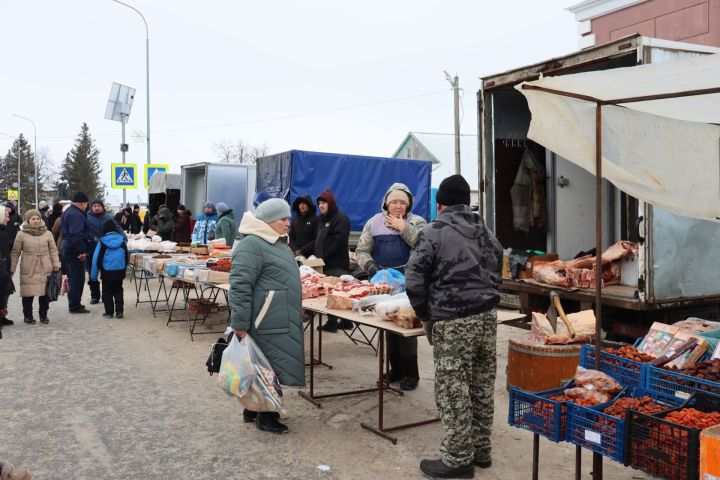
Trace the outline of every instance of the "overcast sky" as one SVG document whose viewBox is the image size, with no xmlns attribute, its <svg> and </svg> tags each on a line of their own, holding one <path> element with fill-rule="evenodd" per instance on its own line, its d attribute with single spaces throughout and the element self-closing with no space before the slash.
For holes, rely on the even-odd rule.
<svg viewBox="0 0 720 480">
<path fill-rule="evenodd" d="M 453 132 L 452 93 L 442 71 L 458 74 L 464 92 L 462 133 L 476 134 L 475 96 L 480 77 L 576 51 L 578 36 L 573 16 L 564 8 L 579 2 L 570 0 L 442 1 L 413 0 L 317 1 L 176 0 L 170 1 L 126 0 L 144 14 L 150 29 L 150 77 L 152 163 L 169 163 L 178 174 L 182 164 L 217 160 L 212 145 L 225 140 L 267 145 L 271 153 L 294 149 L 391 156 L 408 131 Z M 87 122 L 101 152 L 104 182 L 110 186 L 109 163 L 120 162 L 120 124 L 103 118 L 112 81 L 128 85 L 138 90 L 127 127 L 128 163 L 146 163 L 146 146 L 133 140 L 133 133 L 146 130 L 145 37 L 143 22 L 135 12 L 110 0 L 1 0 L 0 5 L 0 132 L 13 135 L 23 133 L 32 139 L 32 128 L 28 122 L 11 116 L 14 112 L 32 118 L 37 125 L 38 149 L 47 148 L 52 160 L 59 163 L 70 149 L 82 122 Z M 146 199 L 145 190 L 128 190 L 128 200 Z M 5 153 L 13 140 L 0 135 L 0 152 Z M 110 191 L 111 200 L 120 200 L 121 191 Z"/>
</svg>

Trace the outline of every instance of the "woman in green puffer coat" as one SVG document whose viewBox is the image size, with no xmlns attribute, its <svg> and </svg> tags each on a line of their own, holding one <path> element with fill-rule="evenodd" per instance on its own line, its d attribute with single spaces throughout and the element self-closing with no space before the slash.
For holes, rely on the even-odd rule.
<svg viewBox="0 0 720 480">
<path fill-rule="evenodd" d="M 257 344 L 272 366 L 282 385 L 305 386 L 304 347 L 304 336 L 301 314 L 302 295 L 299 271 L 297 264 L 288 246 L 288 235 L 290 207 L 283 199 L 270 199 L 259 205 L 254 215 L 248 211 L 243 215 L 239 229 L 242 238 L 234 250 L 230 281 L 229 301 L 231 312 L 231 327 L 239 338 L 249 334 Z M 273 412 L 253 412 L 246 409 L 243 413 L 244 422 L 255 422 L 258 429 L 275 433 L 285 433 L 288 427 L 278 421 L 279 415 Z"/>
</svg>

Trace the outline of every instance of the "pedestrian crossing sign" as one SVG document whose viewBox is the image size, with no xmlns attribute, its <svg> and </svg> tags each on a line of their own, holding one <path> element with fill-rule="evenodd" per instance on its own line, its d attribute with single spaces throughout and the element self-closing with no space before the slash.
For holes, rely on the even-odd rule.
<svg viewBox="0 0 720 480">
<path fill-rule="evenodd" d="M 137 180 L 137 164 L 120 164 L 111 164 L 111 187 L 117 189 L 133 189 L 137 188 L 136 180 Z"/>
<path fill-rule="evenodd" d="M 19 197 L 18 190 L 7 190 L 7 200 L 12 201 L 18 201 Z"/>
<path fill-rule="evenodd" d="M 168 164 L 145 164 L 145 188 L 149 188 L 149 184 L 150 180 L 154 173 L 159 172 L 168 172 L 169 168 Z"/>
</svg>

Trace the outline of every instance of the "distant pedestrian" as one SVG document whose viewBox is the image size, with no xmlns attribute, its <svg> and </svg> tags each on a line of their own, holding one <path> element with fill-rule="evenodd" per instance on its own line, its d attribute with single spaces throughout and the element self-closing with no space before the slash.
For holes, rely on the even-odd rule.
<svg viewBox="0 0 720 480">
<path fill-rule="evenodd" d="M 15 290 L 10 274 L 11 260 L 11 253 L 10 244 L 6 229 L 9 219 L 6 213 L 7 211 L 4 206 L 0 206 L 0 327 L 14 325 L 14 321 L 7 319 L 7 314 L 8 298 Z"/>
<path fill-rule="evenodd" d="M 90 276 L 91 280 L 98 281 L 98 275 L 102 280 L 102 299 L 105 310 L 103 317 L 112 318 L 114 313 L 118 319 L 123 318 L 124 310 L 123 281 L 125 277 L 129 256 L 125 237 L 117 232 L 111 222 L 106 222 L 101 229 L 103 235 L 97 245 L 93 254 Z"/>
<path fill-rule="evenodd" d="M 38 210 L 41 214 L 43 222 L 49 231 L 52 226 L 53 225 L 49 225 L 49 205 L 47 201 L 41 200 L 38 205 Z"/>
<path fill-rule="evenodd" d="M 75 314 L 89 313 L 89 311 L 81 302 L 85 278 L 85 260 L 89 243 L 92 239 L 92 235 L 85 212 L 88 204 L 88 196 L 82 192 L 78 192 L 72 198 L 72 202 L 61 218 L 61 226 L 62 255 L 65 267 L 67 271 L 69 285 L 68 298 L 68 305 L 70 313 Z"/>
<path fill-rule="evenodd" d="M 319 225 L 319 219 L 316 215 L 316 208 L 312 199 L 308 194 L 295 199 L 292 208 L 294 215 L 289 231 L 290 247 L 296 257 L 299 256 L 309 257 L 313 255 L 315 250 L 315 239 L 316 241 Z"/>
<path fill-rule="evenodd" d="M 130 233 L 131 227 L 132 211 L 130 207 L 124 208 L 113 217 L 113 219 L 120 228 L 127 233 Z"/>
<path fill-rule="evenodd" d="M 57 219 L 61 217 L 63 210 L 63 205 L 59 202 L 54 204 L 50 213 L 48 216 L 48 220 L 47 224 L 48 230 L 52 230 L 55 224 Z M 56 239 L 57 241 L 57 236 L 53 233 Z"/>
<path fill-rule="evenodd" d="M 207 245 L 207 242 L 214 239 L 214 232 L 218 217 L 214 202 L 208 201 L 204 204 L 203 213 L 198 216 L 191 237 L 191 243 Z"/>
<path fill-rule="evenodd" d="M 173 241 L 180 243 L 190 243 L 191 237 L 191 211 L 186 209 L 185 205 L 179 205 L 176 211 L 178 218 L 173 227 L 174 233 Z"/>
<path fill-rule="evenodd" d="M 96 246 L 102 234 L 102 229 L 105 223 L 110 222 L 115 230 L 119 234 L 124 235 L 122 228 L 116 224 L 112 217 L 106 213 L 103 201 L 99 199 L 94 199 L 90 205 L 90 209 L 87 214 L 88 225 L 92 234 L 89 246 L 87 252 L 89 253 L 94 252 Z M 101 291 L 99 282 L 89 279 L 88 284 L 90 288 L 91 296 L 90 304 L 99 304 L 101 297 Z M 85 257 L 86 271 L 90 274 L 92 257 L 89 255 Z"/>
<path fill-rule="evenodd" d="M 130 234 L 139 234 L 142 230 L 142 221 L 139 215 L 140 211 L 139 205 L 135 204 L 133 207 L 132 213 L 130 221 Z"/>
<path fill-rule="evenodd" d="M 232 246 L 236 237 L 235 217 L 232 209 L 224 202 L 219 202 L 216 207 L 219 217 L 215 227 L 215 239 L 225 239 L 227 246 Z"/>
<path fill-rule="evenodd" d="M 23 220 L 17 212 L 15 202 L 10 201 L 5 204 L 6 210 L 7 208 L 6 214 L 8 217 L 7 230 L 7 234 L 9 238 L 11 248 L 23 222 Z"/>
<path fill-rule="evenodd" d="M 331 189 L 327 189 L 316 199 L 320 213 L 320 223 L 316 240 L 314 253 L 316 257 L 320 258 L 325 262 L 324 271 L 326 275 L 338 277 L 349 273 L 349 246 L 350 222 L 348 218 L 337 206 L 335 197 Z M 354 322 L 343 319 L 340 323 L 334 315 L 328 315 L 328 319 L 321 329 L 335 334 L 339 328 L 350 330 L 354 328 Z"/>
<path fill-rule="evenodd" d="M 446 434 L 440 448 L 441 460 L 422 460 L 420 470 L 431 478 L 473 478 L 475 466 L 486 468 L 491 467 L 491 449 L 490 436 L 492 430 L 496 368 L 496 306 L 500 300 L 499 288 L 502 266 L 502 246 L 487 228 L 482 218 L 470 208 L 470 187 L 462 175 L 454 175 L 442 180 L 437 193 L 438 217 L 420 232 L 405 270 L 407 294 L 414 310 L 423 323 L 428 338 L 433 346 L 435 373 L 435 399 Z"/>
<path fill-rule="evenodd" d="M 301 285 L 297 264 L 288 247 L 287 231 L 289 226 L 290 207 L 283 199 L 270 199 L 259 205 L 254 215 L 248 211 L 243 215 L 239 229 L 242 236 L 234 252 L 230 277 L 229 304 L 231 311 L 231 326 L 238 338 L 250 335 L 267 358 L 282 385 L 295 386 L 304 386 L 305 380 L 303 327 L 301 317 Z M 279 434 L 287 431 L 288 427 L 280 422 L 277 412 L 256 412 L 245 409 L 243 413 L 244 422 L 255 422 L 257 429 Z"/>
<path fill-rule="evenodd" d="M 154 230 L 156 234 L 160 236 L 163 241 L 167 241 L 171 240 L 174 224 L 172 216 L 172 213 L 169 208 L 163 206 L 158 213 L 158 218 Z"/>
<path fill-rule="evenodd" d="M 25 220 L 15 240 L 11 255 L 10 275 L 14 275 L 16 268 L 20 266 L 20 293 L 22 300 L 24 322 L 35 325 L 36 321 L 33 316 L 33 298 L 38 296 L 39 308 L 39 318 L 42 323 L 49 323 L 47 314 L 49 307 L 49 301 L 46 295 L 47 277 L 53 272 L 60 271 L 60 262 L 56 245 L 51 233 L 46 228 L 41 213 L 37 210 L 31 209 L 24 213 Z"/>
</svg>

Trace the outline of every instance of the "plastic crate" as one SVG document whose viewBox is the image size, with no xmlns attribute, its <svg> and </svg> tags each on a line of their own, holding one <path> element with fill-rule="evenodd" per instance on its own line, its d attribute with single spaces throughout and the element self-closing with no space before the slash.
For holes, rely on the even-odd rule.
<svg viewBox="0 0 720 480">
<path fill-rule="evenodd" d="M 567 406 L 565 402 L 551 401 L 549 397 L 563 395 L 564 390 L 571 387 L 571 383 L 566 386 L 539 392 L 527 392 L 513 387 L 510 391 L 509 404 L 509 416 L 508 423 L 512 426 L 525 429 L 543 436 L 555 442 L 565 440 Z"/>
<path fill-rule="evenodd" d="M 574 444 L 598 453 L 619 462 L 624 462 L 624 441 L 625 437 L 624 430 L 625 420 L 607 414 L 602 411 L 610 406 L 621 397 L 631 397 L 636 398 L 646 396 L 654 397 L 654 400 L 670 409 L 677 407 L 685 401 L 672 397 L 654 396 L 651 392 L 638 388 L 633 390 L 628 389 L 611 402 L 589 407 L 580 406 L 572 403 L 568 405 L 567 420 L 567 440 Z"/>
<path fill-rule="evenodd" d="M 701 430 L 683 426 L 669 422 L 663 419 L 669 412 L 689 407 L 705 412 L 720 411 L 720 396 L 698 392 L 681 407 L 669 410 L 652 416 L 629 410 L 626 420 L 625 435 L 625 463 L 636 469 L 640 469 L 654 476 L 672 480 L 699 480 L 699 466 L 698 462 L 700 442 L 699 437 Z"/>
<path fill-rule="evenodd" d="M 694 377 L 682 374 L 675 371 L 667 370 L 651 366 L 647 366 L 645 374 L 645 389 L 668 396 L 672 396 L 687 399 L 693 394 L 697 392 L 707 392 L 716 395 L 720 395 L 720 383 Z"/>
<path fill-rule="evenodd" d="M 604 372 L 616 380 L 624 387 L 636 388 L 645 386 L 646 364 L 638 362 L 622 357 L 605 352 L 601 352 L 601 362 L 600 371 Z M 585 368 L 591 369 L 595 369 L 595 349 L 594 345 L 584 345 L 581 347 L 580 360 L 580 365 Z"/>
</svg>

